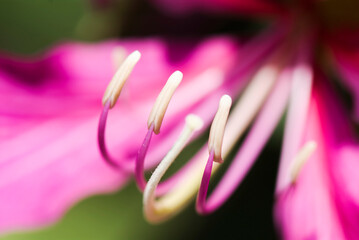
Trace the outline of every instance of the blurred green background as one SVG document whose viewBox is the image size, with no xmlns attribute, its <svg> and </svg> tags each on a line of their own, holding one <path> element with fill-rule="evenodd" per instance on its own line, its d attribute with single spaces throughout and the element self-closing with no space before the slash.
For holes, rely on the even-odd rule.
<svg viewBox="0 0 359 240">
<path fill-rule="evenodd" d="M 121 191 L 108 195 L 94 196 L 84 200 L 75 206 L 56 224 L 42 229 L 21 233 L 14 233 L 0 238 L 2 240 L 85 240 L 99 239 L 104 240 L 127 239 L 270 239 L 276 239 L 272 218 L 273 196 L 278 155 L 278 146 L 282 132 L 280 126 L 263 154 L 242 185 L 225 205 L 215 213 L 206 217 L 198 216 L 195 212 L 193 203 L 182 213 L 173 219 L 160 225 L 151 225 L 145 222 L 142 215 L 142 196 L 132 182 Z M 0 0 L 0 51 L 20 55 L 28 55 L 42 52 L 61 41 L 98 41 L 110 38 L 118 38 L 143 37 L 157 35 L 168 37 L 178 33 L 182 36 L 189 37 L 204 37 L 209 34 L 227 33 L 249 35 L 256 29 L 257 23 L 249 22 L 232 16 L 213 16 L 202 13 L 193 14 L 182 19 L 169 16 L 161 12 L 144 0 L 121 0 L 102 5 L 83 0 Z M 211 185 L 217 182 L 219 177 L 223 174 L 223 170 L 213 180 Z M 184 161 L 187 156 L 183 155 L 178 161 Z"/>
</svg>

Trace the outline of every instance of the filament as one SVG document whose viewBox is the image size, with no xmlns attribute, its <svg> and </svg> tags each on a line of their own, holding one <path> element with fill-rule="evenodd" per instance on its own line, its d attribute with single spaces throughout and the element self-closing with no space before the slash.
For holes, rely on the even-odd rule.
<svg viewBox="0 0 359 240">
<path fill-rule="evenodd" d="M 144 212 L 147 219 L 152 222 L 157 220 L 158 212 L 157 203 L 155 200 L 155 191 L 161 179 L 167 170 L 183 149 L 193 134 L 193 132 L 199 130 L 203 125 L 202 120 L 198 117 L 194 115 L 188 115 L 186 118 L 186 123 L 184 129 L 176 142 L 155 170 L 152 175 L 148 182 L 144 191 L 143 203 L 144 205 Z M 164 211 L 161 208 L 160 211 Z"/>
<path fill-rule="evenodd" d="M 138 152 L 136 160 L 135 173 L 135 177 L 136 183 L 139 189 L 143 191 L 146 185 L 146 181 L 144 177 L 144 163 L 147 151 L 149 147 L 152 137 L 152 133 L 158 134 L 166 111 L 170 101 L 176 89 L 179 85 L 183 77 L 183 75 L 180 71 L 176 71 L 171 75 L 157 98 L 149 116 L 148 121 L 148 131 L 140 148 Z"/>
<path fill-rule="evenodd" d="M 160 174 L 150 182 L 146 186 L 144 198 L 144 215 L 147 220 L 154 223 L 162 221 L 174 215 L 189 203 L 196 194 L 199 188 L 202 177 L 202 172 L 200 171 L 206 163 L 208 152 L 204 147 L 194 157 L 192 166 L 186 173 L 168 193 L 156 200 L 154 193 L 157 185 L 164 172 Z M 246 90 L 243 94 L 240 100 L 229 117 L 225 134 L 223 140 L 223 157 L 225 158 L 233 147 L 236 141 L 243 133 L 257 113 L 264 102 L 276 81 L 279 69 L 277 64 L 269 63 L 260 69 L 249 84 Z M 219 167 L 218 163 L 213 163 L 213 173 Z"/>
<path fill-rule="evenodd" d="M 106 163 L 110 166 L 114 168 L 123 170 L 127 171 L 131 171 L 130 167 L 120 161 L 122 160 L 116 160 L 112 157 L 110 155 L 107 149 L 105 139 L 105 132 L 108 114 L 109 110 L 114 106 L 118 98 L 125 83 L 137 62 L 139 61 L 141 55 L 137 50 L 128 56 L 123 62 L 115 74 L 108 86 L 105 92 L 103 99 L 103 108 L 100 116 L 98 128 L 98 145 L 102 156 Z M 114 51 L 114 55 L 117 55 L 117 58 L 120 58 L 119 53 L 115 53 L 122 50 L 116 49 Z"/>
</svg>

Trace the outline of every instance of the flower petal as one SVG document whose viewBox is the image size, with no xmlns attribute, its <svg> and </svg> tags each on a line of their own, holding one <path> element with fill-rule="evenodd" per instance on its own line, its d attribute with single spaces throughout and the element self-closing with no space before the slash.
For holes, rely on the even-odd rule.
<svg viewBox="0 0 359 240">
<path fill-rule="evenodd" d="M 314 141 L 318 144 L 314 153 L 303 167 L 295 183 L 277 195 L 277 201 L 275 209 L 275 216 L 281 231 L 283 239 L 356 239 L 358 235 L 358 191 L 353 186 L 358 177 L 352 172 L 358 164 L 358 144 L 354 142 L 349 130 L 348 116 L 343 110 L 337 97 L 322 77 L 316 76 L 314 90 L 311 100 L 303 142 Z"/>
<path fill-rule="evenodd" d="M 141 137 L 146 129 L 146 120 L 152 104 L 163 84 L 175 67 L 181 69 L 186 75 L 182 85 L 196 84 L 203 87 L 203 79 L 194 80 L 207 69 L 214 69 L 225 72 L 236 55 L 237 46 L 231 39 L 218 37 L 200 43 L 179 62 L 172 62 L 169 56 L 176 53 L 167 48 L 165 42 L 154 39 L 105 42 L 98 44 L 65 44 L 57 47 L 42 57 L 30 61 L 14 57 L 0 57 L 0 64 L 0 150 L 1 154 L 0 165 L 0 232 L 37 226 L 50 223 L 57 219 L 75 202 L 91 194 L 116 190 L 125 183 L 128 177 L 123 173 L 112 170 L 102 161 L 96 143 L 96 132 L 99 115 L 101 111 L 101 98 L 109 81 L 114 73 L 114 67 L 111 56 L 115 47 L 120 46 L 129 51 L 138 50 L 142 52 L 143 57 L 134 71 L 125 87 L 118 105 L 110 112 L 107 138 L 111 151 L 121 160 L 132 161 L 141 143 Z M 213 87 L 193 101 L 184 94 L 176 101 L 178 106 L 169 109 L 163 129 L 164 136 L 172 136 L 179 116 L 184 115 L 190 110 L 205 103 L 203 99 L 210 94 L 223 91 L 222 84 L 217 89 Z M 158 148 L 160 141 L 154 141 L 153 148 L 158 150 L 152 156 L 155 162 L 168 149 Z M 212 83 L 216 79 L 206 79 Z"/>
</svg>

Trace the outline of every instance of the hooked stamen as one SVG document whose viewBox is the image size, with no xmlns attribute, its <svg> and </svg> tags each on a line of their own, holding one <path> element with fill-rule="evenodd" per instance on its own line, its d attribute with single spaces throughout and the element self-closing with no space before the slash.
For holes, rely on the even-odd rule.
<svg viewBox="0 0 359 240">
<path fill-rule="evenodd" d="M 121 161 L 118 161 L 111 157 L 107 149 L 105 141 L 105 132 L 108 113 L 110 109 L 114 106 L 119 96 L 121 91 L 133 68 L 139 60 L 141 55 L 139 51 L 135 51 L 128 56 L 123 62 L 115 74 L 108 86 L 106 90 L 102 101 L 104 106 L 101 113 L 98 128 L 98 143 L 101 154 L 104 159 L 110 166 L 115 168 L 120 169 L 127 171 L 132 170 L 126 165 L 121 163 Z M 115 49 L 113 54 L 119 56 L 119 50 Z M 124 52 L 121 50 L 123 55 Z"/>
<path fill-rule="evenodd" d="M 109 102 L 110 100 L 110 108 L 111 108 L 115 105 L 118 98 L 126 81 L 128 78 L 134 67 L 140 59 L 141 55 L 139 51 L 135 51 L 129 55 L 124 61 L 117 71 L 113 77 L 106 90 L 103 97 L 102 102 L 104 106 L 108 100 Z"/>
<path fill-rule="evenodd" d="M 144 207 L 144 214 L 148 221 L 154 222 L 158 221 L 158 216 L 163 215 L 162 211 L 166 211 L 166 209 L 162 209 L 156 201 L 155 198 L 155 192 L 158 185 L 161 179 L 167 170 L 177 157 L 183 149 L 195 131 L 199 130 L 203 125 L 203 121 L 196 115 L 191 114 L 186 117 L 186 123 L 183 131 L 180 136 L 171 149 L 157 167 L 148 182 L 145 188 L 144 193 L 143 201 Z"/>
<path fill-rule="evenodd" d="M 232 99 L 227 95 L 225 95 L 221 98 L 218 109 L 211 126 L 209 141 L 208 146 L 209 144 L 209 156 L 203 175 L 201 183 L 198 194 L 196 208 L 199 213 L 205 213 L 205 203 L 208 190 L 209 183 L 212 171 L 213 161 L 220 163 L 222 162 L 221 153 L 222 146 L 224 133 L 232 101 Z"/>
<path fill-rule="evenodd" d="M 262 68 L 253 77 L 253 78 L 229 117 L 223 141 L 223 157 L 225 158 L 234 146 L 236 142 L 244 132 L 250 124 L 252 120 L 256 115 L 263 104 L 275 83 L 281 67 L 275 63 L 270 62 Z M 176 185 L 172 187 L 171 191 L 162 196 L 156 200 L 156 208 L 151 211 L 144 211 L 146 219 L 152 222 L 160 222 L 173 216 L 177 213 L 190 202 L 198 191 L 204 173 L 200 171 L 208 158 L 208 151 L 204 146 L 193 158 L 191 166 L 186 173 L 185 177 L 180 178 Z M 218 163 L 213 163 L 212 173 L 218 169 L 219 165 Z"/>
<path fill-rule="evenodd" d="M 144 163 L 147 151 L 152 137 L 152 133 L 158 134 L 166 111 L 169 103 L 176 89 L 180 83 L 184 75 L 179 71 L 175 71 L 169 78 L 165 85 L 158 96 L 152 109 L 150 115 L 148 119 L 148 131 L 142 144 L 140 150 L 139 148 L 138 154 L 136 159 L 135 172 L 135 179 L 138 187 L 142 192 L 146 185 L 146 181 L 143 174 L 144 170 Z"/>
<path fill-rule="evenodd" d="M 205 170 L 203 174 L 200 189 L 197 198 L 196 211 L 203 215 L 210 214 L 224 204 L 227 200 L 241 183 L 261 152 L 278 123 L 284 111 L 289 95 L 291 79 L 290 80 L 291 71 L 287 68 L 280 76 L 277 83 L 260 112 L 258 116 L 243 142 L 241 146 L 224 175 L 207 199 L 207 193 L 212 170 L 213 159 L 210 156 L 207 162 Z M 230 122 L 228 121 L 225 138 L 232 130 L 230 127 Z M 224 154 L 228 153 L 225 150 Z"/>
<path fill-rule="evenodd" d="M 160 128 L 166 111 L 169 103 L 174 93 L 174 92 L 180 83 L 183 77 L 183 74 L 179 71 L 175 71 L 169 78 L 156 100 L 148 119 L 148 127 L 149 129 L 153 123 L 154 125 L 154 133 L 157 134 L 160 132 Z"/>
<path fill-rule="evenodd" d="M 222 162 L 222 157 L 221 155 L 223 139 L 225 128 L 227 121 L 232 101 L 231 97 L 227 95 L 223 95 L 221 99 L 219 105 L 218 110 L 213 120 L 210 132 L 208 144 L 209 152 L 213 151 L 214 153 L 214 158 L 213 160 L 220 163 Z"/>
<path fill-rule="evenodd" d="M 306 163 L 317 147 L 317 143 L 314 141 L 309 141 L 302 147 L 293 160 L 292 165 L 292 166 L 290 169 L 290 174 L 291 182 L 293 185 L 296 181 L 298 177 L 300 172 L 304 165 Z"/>
</svg>

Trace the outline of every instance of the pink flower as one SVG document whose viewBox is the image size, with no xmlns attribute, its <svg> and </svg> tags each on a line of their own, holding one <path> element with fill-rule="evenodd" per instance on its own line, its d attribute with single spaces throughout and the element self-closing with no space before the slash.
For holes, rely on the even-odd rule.
<svg viewBox="0 0 359 240">
<path fill-rule="evenodd" d="M 188 54 L 182 59 L 172 60 L 170 55 L 176 53 L 166 47 L 165 42 L 155 39 L 104 42 L 96 45 L 86 44 L 63 44 L 53 49 L 44 56 L 29 60 L 23 60 L 17 57 L 1 57 L 0 72 L 1 97 L 0 112 L 0 149 L 1 153 L 0 168 L 0 232 L 39 226 L 51 223 L 59 218 L 72 204 L 91 194 L 113 191 L 124 185 L 131 173 L 112 169 L 103 162 L 96 143 L 98 118 L 101 107 L 101 97 L 118 64 L 113 58 L 113 53 L 119 46 L 127 52 L 137 49 L 142 52 L 143 56 L 121 96 L 121 101 L 111 113 L 106 139 L 112 154 L 123 161 L 129 163 L 134 160 L 141 142 L 138 136 L 143 134 L 145 126 L 144 120 L 151 109 L 151 100 L 155 98 L 165 79 L 175 66 L 180 66 L 188 77 L 180 91 L 191 91 L 205 84 L 199 97 L 182 101 L 181 106 L 168 112 L 169 130 L 164 129 L 165 138 L 170 140 L 177 127 L 171 127 L 179 116 L 199 105 L 210 104 L 221 92 L 226 90 L 221 79 L 207 83 L 210 78 L 227 71 L 232 62 L 238 47 L 235 42 L 227 38 L 213 38 L 200 43 L 189 53 L 186 43 L 181 43 L 182 50 L 174 49 Z M 153 146 L 150 158 L 156 159 L 165 152 L 166 142 L 156 141 Z M 218 63 L 216 59 L 227 59 Z"/>
<path fill-rule="evenodd" d="M 329 50 L 331 59 L 345 79 L 344 84 L 351 87 L 355 100 L 357 92 L 356 77 L 359 71 L 356 55 L 349 51 L 357 51 L 357 42 L 348 44 L 346 38 L 337 38 L 338 26 L 332 26 L 333 9 L 316 1 L 297 1 L 294 5 L 276 4 L 262 0 L 230 1 L 169 1 L 161 0 L 180 12 L 203 7 L 212 10 L 240 12 L 263 16 L 272 21 L 267 30 L 244 44 L 239 45 L 229 38 L 217 38 L 204 41 L 189 52 L 184 44 L 168 50 L 160 40 L 115 42 L 94 46 L 64 46 L 55 50 L 45 58 L 31 64 L 5 59 L 1 72 L 5 103 L 1 106 L 3 113 L 1 120 L 6 127 L 2 149 L 5 155 L 0 172 L 0 198 L 4 219 L 0 220 L 0 228 L 9 229 L 34 226 L 52 221 L 74 202 L 88 194 L 117 189 L 133 172 L 140 191 L 144 191 L 144 215 L 151 222 L 160 222 L 176 214 L 190 202 L 197 193 L 197 211 L 201 214 L 208 214 L 216 210 L 230 197 L 252 166 L 288 107 L 283 145 L 277 184 L 275 214 L 281 234 L 286 239 L 347 239 L 356 237 L 358 196 L 355 171 L 358 144 L 350 134 L 349 119 L 336 96 L 328 76 L 325 59 L 324 50 Z M 167 181 L 159 183 L 165 172 L 197 131 L 209 126 L 213 117 L 209 140 L 183 168 Z M 246 130 L 249 131 L 228 170 L 210 197 L 206 199 L 210 177 L 225 159 Z M 143 175 L 144 170 L 154 167 L 159 163 L 148 182 Z M 101 111 L 99 101 L 104 91 L 103 105 L 96 137 L 98 117 Z M 108 166 L 103 163 L 95 142 L 97 136 L 101 154 Z M 239 100 L 230 112 L 232 98 Z M 149 114 L 147 135 L 145 131 L 146 118 Z M 48 198 L 46 208 L 42 204 L 42 198 Z M 105 91 L 106 85 L 115 73 L 113 80 Z M 186 119 L 183 132 L 181 119 Z M 28 76 L 35 80 L 28 83 Z M 114 71 L 121 63 L 120 71 Z M 145 137 L 141 146 L 141 136 Z"/>
<path fill-rule="evenodd" d="M 329 61 L 335 67 L 342 80 L 341 84 L 348 88 L 354 99 L 354 114 L 358 120 L 359 60 L 358 21 L 356 15 L 352 10 L 358 8 L 358 1 L 348 1 L 344 4 L 336 1 L 297 1 L 292 4 L 269 3 L 268 1 L 175 1 L 157 0 L 168 7 L 179 12 L 207 8 L 220 11 L 227 10 L 270 16 L 274 23 L 268 27 L 273 33 L 265 34 L 249 43 L 243 48 L 253 51 L 277 36 L 279 40 L 262 57 L 267 56 L 260 64 L 256 58 L 253 65 L 256 70 L 245 72 L 251 81 L 245 90 L 241 89 L 228 94 L 235 98 L 242 91 L 239 102 L 233 111 L 228 115 L 231 102 L 223 98 L 213 122 L 209 140 L 208 150 L 204 147 L 194 158 L 194 163 L 183 179 L 178 180 L 170 192 L 156 200 L 156 196 L 163 195 L 162 191 L 155 192 L 158 183 L 175 156 L 166 157 L 153 174 L 145 189 L 144 196 L 144 214 L 151 221 L 160 221 L 172 215 L 186 204 L 200 187 L 197 199 L 197 211 L 202 214 L 211 213 L 223 204 L 241 182 L 249 170 L 272 133 L 288 104 L 288 110 L 276 191 L 275 215 L 279 230 L 284 239 L 358 239 L 358 215 L 359 197 L 357 187 L 358 143 L 354 136 L 349 115 L 335 92 L 335 86 L 329 79 L 333 72 L 329 68 Z M 215 171 L 241 135 L 251 122 L 253 124 L 230 167 L 207 201 L 206 197 L 211 174 Z M 201 184 L 197 186 L 199 168 L 206 164 Z M 236 62 L 240 68 L 246 61 L 252 61 L 249 57 Z M 183 149 L 175 145 L 173 149 L 177 151 Z M 210 155 L 207 163 L 202 160 Z M 228 123 L 224 131 L 227 119 Z"/>
</svg>

